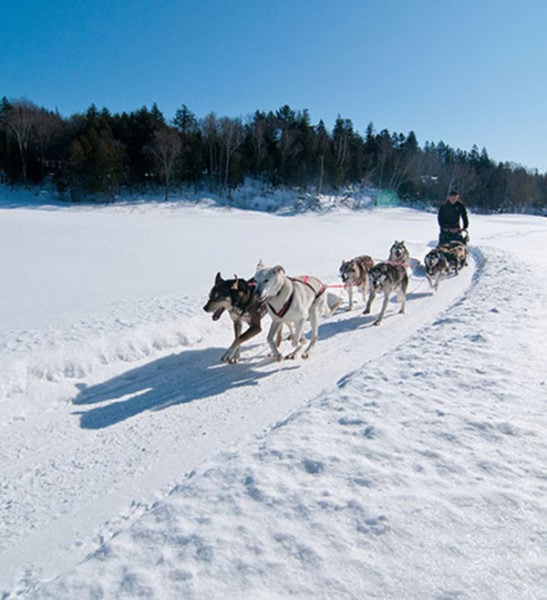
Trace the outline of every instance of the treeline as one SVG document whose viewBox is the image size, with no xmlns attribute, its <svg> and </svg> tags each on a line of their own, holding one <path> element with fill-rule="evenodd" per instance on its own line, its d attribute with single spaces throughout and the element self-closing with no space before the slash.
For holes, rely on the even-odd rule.
<svg viewBox="0 0 547 600">
<path fill-rule="evenodd" d="M 479 210 L 522 211 L 530 210 L 545 211 L 547 204 L 547 176 L 511 163 L 497 163 L 490 159 L 486 150 L 461 151 L 442 142 L 419 145 L 415 133 L 391 133 L 385 129 L 377 133 L 370 122 L 363 135 L 357 132 L 351 120 L 338 117 L 331 132 L 322 121 L 313 126 L 307 111 L 284 106 L 274 112 L 257 111 L 246 119 L 219 117 L 212 113 L 199 119 L 184 104 L 169 122 L 156 105 L 118 114 L 91 106 L 83 113 L 66 118 L 26 100 L 9 101 L 5 96 L 0 102 L 0 179 L 9 183 L 37 184 L 49 180 L 72 201 L 93 198 L 112 199 L 123 189 L 146 189 L 162 187 L 166 200 L 172 187 L 192 183 L 225 194 L 248 178 L 261 181 L 273 187 L 292 186 L 316 193 L 339 190 L 355 184 L 396 191 L 400 197 L 409 201 L 439 202 L 451 187 L 457 187 L 469 206 Z"/>
</svg>

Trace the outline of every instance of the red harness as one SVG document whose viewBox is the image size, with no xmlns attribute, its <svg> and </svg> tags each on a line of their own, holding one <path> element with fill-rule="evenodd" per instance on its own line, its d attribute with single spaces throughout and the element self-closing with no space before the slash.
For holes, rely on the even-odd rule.
<svg viewBox="0 0 547 600">
<path fill-rule="evenodd" d="M 308 282 L 310 276 L 305 276 L 301 279 L 288 277 L 293 282 L 298 282 L 308 286 L 315 294 L 315 300 L 319 297 L 324 293 L 327 288 L 327 286 L 322 283 L 320 288 L 317 292 L 314 287 Z M 293 291 L 289 297 L 286 302 L 279 311 L 275 310 L 269 302 L 268 305 L 270 309 L 277 317 L 282 318 L 286 314 L 290 307 L 292 303 L 294 295 L 294 285 L 293 287 Z"/>
</svg>

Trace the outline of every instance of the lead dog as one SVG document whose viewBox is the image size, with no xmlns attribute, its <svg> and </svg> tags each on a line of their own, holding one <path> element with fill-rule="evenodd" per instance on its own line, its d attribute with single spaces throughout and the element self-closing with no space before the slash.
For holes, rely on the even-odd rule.
<svg viewBox="0 0 547 600">
<path fill-rule="evenodd" d="M 260 260 L 254 278 L 256 284 L 255 291 L 258 298 L 265 303 L 272 319 L 272 323 L 267 338 L 274 360 L 282 361 L 283 356 L 276 346 L 274 341 L 283 324 L 294 323 L 294 333 L 292 337 L 293 350 L 286 358 L 293 359 L 297 357 L 304 346 L 305 340 L 302 335 L 305 321 L 309 319 L 311 326 L 311 338 L 307 347 L 302 353 L 302 358 L 308 357 L 318 338 L 318 326 L 320 316 L 328 311 L 326 290 L 326 286 L 315 276 L 305 276 L 293 278 L 287 276 L 283 267 L 279 265 L 271 268 L 266 268 Z"/>
<path fill-rule="evenodd" d="M 401 302 L 401 308 L 399 312 L 403 315 L 406 305 L 406 294 L 409 280 L 405 267 L 402 265 L 385 262 L 374 265 L 369 271 L 370 293 L 366 308 L 362 314 L 368 314 L 377 291 L 383 292 L 384 296 L 382 307 L 374 325 L 380 325 L 382 320 L 390 297 L 392 293 L 397 292 L 399 301 Z"/>
<path fill-rule="evenodd" d="M 431 288 L 437 291 L 439 284 L 441 278 L 450 272 L 450 265 L 444 252 L 439 248 L 435 248 L 426 254 L 424 259 L 425 273 Z"/>
<path fill-rule="evenodd" d="M 342 261 L 339 271 L 340 275 L 348 294 L 349 302 L 348 312 L 352 310 L 353 302 L 353 286 L 356 286 L 361 292 L 364 302 L 368 286 L 368 272 L 374 263 L 373 259 L 367 255 L 363 255 L 347 261 Z"/>
<path fill-rule="evenodd" d="M 393 245 L 391 246 L 388 261 L 392 263 L 401 264 L 405 266 L 409 266 L 410 254 L 404 242 L 405 241 L 394 241 Z"/>
<path fill-rule="evenodd" d="M 261 331 L 261 319 L 267 314 L 267 308 L 256 296 L 253 288 L 247 281 L 239 278 L 224 280 L 219 272 L 216 276 L 214 284 L 210 291 L 208 300 L 203 309 L 209 313 L 213 313 L 212 318 L 216 322 L 226 309 L 233 322 L 234 334 L 234 341 L 221 358 L 222 362 L 236 363 L 240 357 L 240 345 L 255 336 Z M 243 323 L 249 324 L 249 328 L 241 335 Z"/>
</svg>

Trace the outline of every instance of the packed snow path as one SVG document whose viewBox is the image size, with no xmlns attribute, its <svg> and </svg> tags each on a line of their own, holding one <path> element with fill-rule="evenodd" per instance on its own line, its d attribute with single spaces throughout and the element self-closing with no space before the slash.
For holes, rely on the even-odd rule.
<svg viewBox="0 0 547 600">
<path fill-rule="evenodd" d="M 433 299 L 425 279 L 411 279 L 406 316 L 397 314 L 398 303 L 390 303 L 384 322 L 379 328 L 371 326 L 382 299 L 375 300 L 372 315 L 362 316 L 362 303 L 350 313 L 342 311 L 320 323 L 320 340 L 310 359 L 272 363 L 263 335 L 243 349 L 243 361 L 235 366 L 218 363 L 224 348 L 209 344 L 207 338 L 183 351 L 168 354 L 91 385 L 79 384 L 81 390 L 74 398 L 13 424 L 3 439 L 12 454 L 5 458 L 1 472 L 6 500 L 18 498 L 6 514 L 1 546 L 5 559 L 0 554 L 1 580 L 17 574 L 40 549 L 39 566 L 45 578 L 80 561 L 88 552 L 122 526 L 121 519 L 131 519 L 140 513 L 134 502 L 150 502 L 158 491 L 166 491 L 188 472 L 221 449 L 232 446 L 244 436 L 264 430 L 344 376 L 404 342 L 417 328 L 432 320 L 461 295 L 469 285 L 473 266 L 442 286 Z M 48 548 L 50 540 L 56 540 L 56 547 Z"/>
</svg>

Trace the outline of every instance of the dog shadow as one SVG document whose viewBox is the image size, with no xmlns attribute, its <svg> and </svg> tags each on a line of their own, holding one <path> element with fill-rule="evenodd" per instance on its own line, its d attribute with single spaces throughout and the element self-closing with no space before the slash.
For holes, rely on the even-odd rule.
<svg viewBox="0 0 547 600">
<path fill-rule="evenodd" d="M 321 323 L 319 329 L 319 339 L 327 339 L 337 335 L 356 330 L 367 326 L 373 323 L 377 317 L 374 313 L 363 315 L 362 310 L 353 316 L 336 321 L 326 321 Z"/>
<path fill-rule="evenodd" d="M 381 295 L 377 300 L 377 308 L 373 304 L 371 312 L 366 315 L 362 313 L 362 310 L 350 317 L 336 321 L 328 321 L 321 323 L 319 330 L 319 339 L 326 339 L 342 333 L 354 331 L 360 328 L 370 327 L 374 325 L 379 315 Z M 432 294 L 431 290 L 426 292 L 411 292 L 406 295 L 407 302 L 424 298 L 429 298 Z M 386 312 L 383 318 L 384 322 L 399 313 L 397 312 Z M 395 293 L 389 300 L 389 304 L 400 304 Z M 348 314 L 348 311 L 340 310 L 334 314 L 339 315 Z"/>
<path fill-rule="evenodd" d="M 90 386 L 83 384 L 77 385 L 79 392 L 73 400 L 74 405 L 82 407 L 93 407 L 72 412 L 80 418 L 80 426 L 84 429 L 96 430 L 111 426 L 149 410 L 162 410 L 175 405 L 192 402 L 222 394 L 232 389 L 258 385 L 259 380 L 274 374 L 282 367 L 277 367 L 260 370 L 261 366 L 273 364 L 270 359 L 227 365 L 218 361 L 225 349 L 219 348 L 207 348 L 186 351 L 159 359 L 123 373 L 104 382 Z M 285 364 L 282 368 L 286 370 L 299 367 L 289 367 Z"/>
</svg>

